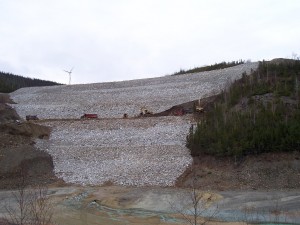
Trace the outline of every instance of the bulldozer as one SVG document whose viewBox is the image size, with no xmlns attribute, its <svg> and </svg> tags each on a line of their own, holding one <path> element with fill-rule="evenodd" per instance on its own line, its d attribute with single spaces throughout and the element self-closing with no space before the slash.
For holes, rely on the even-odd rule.
<svg viewBox="0 0 300 225">
<path fill-rule="evenodd" d="M 153 112 L 149 111 L 146 107 L 141 107 L 140 110 L 140 114 L 138 115 L 142 116 L 153 115 Z"/>
<path fill-rule="evenodd" d="M 205 108 L 201 107 L 201 103 L 199 98 L 198 103 L 195 104 L 195 110 L 196 112 L 201 113 L 205 110 L 203 109 Z"/>
</svg>

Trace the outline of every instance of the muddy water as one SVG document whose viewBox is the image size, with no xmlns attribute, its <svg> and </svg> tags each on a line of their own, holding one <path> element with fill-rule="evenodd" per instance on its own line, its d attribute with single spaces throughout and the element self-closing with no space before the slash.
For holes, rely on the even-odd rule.
<svg viewBox="0 0 300 225">
<path fill-rule="evenodd" d="M 118 225 L 129 224 L 143 224 L 147 225 L 162 224 L 185 224 L 185 220 L 179 212 L 182 212 L 187 209 L 181 208 L 182 203 L 188 199 L 186 195 L 188 193 L 182 190 L 178 192 L 178 189 L 168 188 L 134 188 L 112 186 L 106 187 L 74 190 L 67 194 L 61 195 L 58 193 L 53 193 L 52 199 L 57 203 L 55 219 L 59 224 L 69 225 L 103 224 L 114 224 Z M 220 198 L 219 194 L 213 196 L 214 201 Z"/>
<path fill-rule="evenodd" d="M 132 187 L 106 186 L 108 187 L 74 189 L 74 192 L 61 198 L 57 198 L 58 210 L 56 216 L 58 224 L 71 225 L 102 224 L 130 225 L 135 224 L 153 225 L 156 224 L 186 224 L 186 219 L 182 217 L 182 213 L 191 213 L 191 190 L 174 188 L 148 187 Z M 254 191 L 226 192 L 215 193 L 213 192 L 199 192 L 206 203 L 200 206 L 202 211 L 201 216 L 210 217 L 215 211 L 214 220 L 224 222 L 212 222 L 209 224 L 239 224 L 231 221 L 260 222 L 288 222 L 294 224 L 300 223 L 300 192 L 296 190 L 295 191 L 253 192 Z"/>
<path fill-rule="evenodd" d="M 138 224 L 145 225 L 171 225 L 186 224 L 186 220 L 180 212 L 188 213 L 192 209 L 191 205 L 190 190 L 173 188 L 149 187 L 133 187 L 108 186 L 104 187 L 78 187 L 50 188 L 48 194 L 50 199 L 55 206 L 55 212 L 54 219 L 58 225 L 98 225 L 102 224 L 123 225 L 134 225 Z M 230 221 L 243 221 L 248 223 L 260 221 L 267 222 L 288 222 L 292 224 L 300 224 L 300 191 L 295 190 L 293 191 L 237 191 L 213 193 L 214 192 L 199 192 L 206 203 L 201 209 L 205 209 L 201 215 L 207 217 L 212 212 L 217 209 L 214 221 L 207 224 L 246 224 Z M 8 202 L 15 204 L 10 191 L 0 191 L 0 218 L 5 214 L 2 203 Z"/>
</svg>

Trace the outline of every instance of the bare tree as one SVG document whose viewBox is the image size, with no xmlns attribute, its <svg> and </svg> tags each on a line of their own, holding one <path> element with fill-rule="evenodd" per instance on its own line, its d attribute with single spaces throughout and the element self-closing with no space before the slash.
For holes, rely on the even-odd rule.
<svg viewBox="0 0 300 225">
<path fill-rule="evenodd" d="M 31 198 L 27 190 L 26 189 L 26 179 L 23 171 L 21 171 L 20 181 L 18 185 L 17 190 L 12 192 L 12 196 L 16 203 L 16 205 L 14 206 L 10 205 L 12 204 L 7 204 L 5 207 L 6 211 L 8 215 L 6 219 L 9 221 L 9 224 L 13 224 L 22 225 L 28 224 L 30 218 L 29 216 L 30 212 L 29 205 L 30 207 Z"/>
<path fill-rule="evenodd" d="M 212 207 L 212 204 L 215 199 L 213 193 L 200 191 L 196 188 L 197 180 L 196 175 L 193 168 L 193 176 L 191 182 L 190 187 L 184 195 L 177 198 L 182 200 L 179 207 L 174 206 L 174 204 L 171 205 L 174 211 L 180 214 L 183 218 L 186 224 L 193 225 L 203 225 L 210 221 L 217 215 L 218 211 L 218 206 Z"/>
<path fill-rule="evenodd" d="M 21 170 L 20 181 L 17 190 L 12 192 L 12 198 L 16 204 L 12 205 L 11 203 L 7 203 L 5 207 L 7 214 L 6 220 L 8 225 L 48 225 L 53 224 L 53 206 L 47 196 L 48 189 L 43 186 L 39 186 L 35 189 L 32 188 L 30 189 L 27 188 L 26 180 L 26 176 L 24 170 Z"/>
<path fill-rule="evenodd" d="M 32 191 L 31 194 L 32 198 L 30 204 L 31 225 L 47 225 L 52 224 L 53 215 L 54 211 L 53 208 L 53 204 L 52 204 L 47 196 L 48 188 L 43 186 L 38 186 L 38 188 L 37 189 Z"/>
<path fill-rule="evenodd" d="M 255 207 L 251 206 L 247 206 L 242 209 L 243 215 L 242 221 L 246 223 L 247 224 L 253 224 L 261 222 L 266 221 L 266 215 L 265 217 L 266 211 L 264 210 L 257 210 Z"/>
</svg>

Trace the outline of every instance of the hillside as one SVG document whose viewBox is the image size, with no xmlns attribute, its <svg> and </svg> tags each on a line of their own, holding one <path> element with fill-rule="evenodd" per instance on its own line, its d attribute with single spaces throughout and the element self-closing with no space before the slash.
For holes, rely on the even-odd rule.
<svg viewBox="0 0 300 225">
<path fill-rule="evenodd" d="M 9 93 L 17 90 L 18 89 L 25 87 L 29 87 L 46 86 L 60 85 L 60 84 L 55 82 L 42 80 L 38 79 L 34 79 L 30 78 L 3 72 L 0 71 L 0 93 Z"/>
<path fill-rule="evenodd" d="M 237 85 L 252 72 L 258 71 L 259 63 L 248 63 L 225 69 L 215 71 L 122 82 L 95 84 L 47 87 L 23 88 L 11 94 L 14 101 L 18 103 L 12 105 L 23 118 L 28 113 L 38 115 L 42 120 L 33 122 L 43 126 L 51 127 L 51 134 L 49 139 L 35 139 L 35 147 L 48 153 L 53 159 L 55 175 L 66 182 L 84 185 L 115 184 L 143 186 L 171 186 L 176 185 L 182 187 L 188 186 L 193 174 L 189 169 L 193 163 L 199 181 L 198 186 L 205 189 L 229 190 L 238 189 L 263 189 L 296 188 L 300 184 L 298 179 L 300 168 L 298 151 L 291 154 L 280 153 L 249 156 L 241 158 L 226 156 L 218 157 L 203 155 L 192 158 L 189 151 L 185 146 L 185 139 L 191 125 L 195 123 L 195 119 L 210 114 L 221 99 L 223 94 L 210 96 L 225 87 L 231 90 L 230 81 L 236 80 Z M 171 116 L 166 112 L 174 106 L 180 105 L 200 99 L 205 112 L 197 115 Z M 135 117 L 139 112 L 139 108 L 143 105 L 157 113 L 158 117 Z M 98 113 L 100 119 L 92 120 L 80 120 L 79 117 L 86 112 Z M 241 109 L 243 98 L 238 99 L 233 109 Z M 124 112 L 129 114 L 129 119 L 121 119 Z"/>
<path fill-rule="evenodd" d="M 26 115 L 35 114 L 44 119 L 80 118 L 83 113 L 96 113 L 102 118 L 121 118 L 125 112 L 131 117 L 140 113 L 140 108 L 145 107 L 155 113 L 164 111 L 176 105 L 195 100 L 220 92 L 224 86 L 232 80 L 240 78 L 244 72 L 249 74 L 252 69 L 257 69 L 258 63 L 246 63 L 240 65 L 219 70 L 191 74 L 187 75 L 167 76 L 156 78 L 144 79 L 128 81 L 63 86 L 41 87 L 24 88 L 11 93 L 11 96 L 16 103 L 15 107 L 20 116 L 24 118 Z"/>
<path fill-rule="evenodd" d="M 40 139 L 36 141 L 36 146 L 50 154 L 54 161 L 54 169 L 57 176 L 68 182 L 83 184 L 102 184 L 108 182 L 130 185 L 150 185 L 171 186 L 175 184 L 176 180 L 193 161 L 185 145 L 185 137 L 193 120 L 191 115 L 180 117 L 166 117 L 134 118 L 140 113 L 140 108 L 144 106 L 155 113 L 162 112 L 176 105 L 199 99 L 206 95 L 219 91 L 231 80 L 240 78 L 244 72 L 250 73 L 251 69 L 257 69 L 257 63 L 247 63 L 224 69 L 187 75 L 169 76 L 157 78 L 108 83 L 44 87 L 37 87 L 23 88 L 11 93 L 12 99 L 16 102 L 13 106 L 22 118 L 29 114 L 36 114 L 41 120 L 36 123 L 52 127 L 52 131 L 49 140 Z M 97 113 L 100 119 L 88 121 L 79 119 L 83 113 Z M 121 119 L 124 113 L 129 115 L 129 119 Z"/>
<path fill-rule="evenodd" d="M 53 163 L 52 158 L 48 153 L 40 151 L 34 146 L 35 139 L 48 137 L 50 133 L 50 128 L 31 123 L 20 123 L 21 118 L 19 116 L 7 103 L 13 103 L 7 94 L 0 94 L 0 189 L 9 189 L 18 187 L 19 178 L 24 175 L 26 175 L 27 184 L 35 185 L 55 182 L 57 179 L 53 172 Z"/>
<path fill-rule="evenodd" d="M 246 151 L 239 155 L 231 141 L 244 144 L 244 139 L 234 140 L 235 128 L 241 128 L 238 132 L 241 136 L 248 131 L 249 137 L 254 137 L 255 127 L 240 126 L 238 122 L 242 121 L 237 113 L 246 114 L 254 111 L 256 124 L 261 128 L 262 140 L 269 140 L 259 143 L 283 143 L 269 138 L 270 128 L 290 124 L 298 132 L 279 133 L 283 140 L 294 142 L 291 134 L 299 135 L 296 114 L 298 108 L 297 95 L 298 69 L 290 73 L 295 64 L 281 64 L 286 60 L 274 60 L 275 66 L 268 62 L 262 62 L 202 73 L 171 76 L 151 79 L 112 83 L 47 87 L 23 88 L 11 94 L 12 100 L 5 94 L 0 94 L 0 189 L 15 189 L 20 183 L 20 178 L 26 178 L 26 186 L 46 185 L 50 188 L 48 197 L 55 206 L 55 219 L 62 224 L 67 224 L 114 223 L 161 224 L 175 224 L 180 223 L 173 206 L 190 199 L 191 184 L 198 189 L 196 193 L 204 193 L 206 204 L 204 209 L 211 210 L 218 209 L 218 214 L 214 219 L 230 220 L 253 221 L 258 218 L 263 221 L 299 222 L 300 153 L 298 149 L 288 143 L 288 152 L 272 152 Z M 186 146 L 186 136 L 198 120 L 195 136 L 201 132 L 207 148 L 195 148 L 191 151 Z M 153 116 L 136 116 L 144 100 L 148 109 L 156 109 Z M 90 112 L 92 106 L 99 115 L 100 119 L 78 119 L 82 112 Z M 16 201 L 10 195 L 10 191 L 1 191 L 1 203 L 4 209 L 5 202 Z M 264 121 L 263 130 L 260 121 L 260 110 L 268 113 L 268 106 L 272 113 L 265 114 L 276 124 Z M 123 114 L 132 105 L 126 106 L 133 98 L 137 103 L 128 118 L 122 118 Z M 42 120 L 34 121 L 24 121 L 25 114 L 36 112 Z M 229 146 L 223 150 L 213 148 L 215 139 L 219 139 L 221 144 Z M 173 113 L 182 107 L 190 112 L 184 115 Z M 200 98 L 203 111 L 193 111 Z M 212 131 L 218 131 L 218 137 L 214 136 Z M 222 115 L 222 119 L 215 117 L 210 115 Z M 224 129 L 223 124 L 231 125 Z M 1 210 L 0 217 L 6 212 Z M 282 111 L 281 103 L 286 107 Z"/>
<path fill-rule="evenodd" d="M 214 101 L 204 107 L 205 113 L 201 115 L 195 130 L 191 129 L 187 139 L 187 146 L 194 157 L 194 173 L 188 172 L 179 178 L 178 185 L 186 186 L 193 176 L 199 177 L 196 185 L 203 188 L 234 189 L 283 189 L 298 188 L 300 184 L 299 178 L 300 172 L 300 118 L 299 99 L 300 61 L 276 59 L 269 62 L 264 61 L 259 64 L 258 69 L 249 75 L 237 80 L 219 95 L 214 96 Z"/>
<path fill-rule="evenodd" d="M 225 61 L 220 63 L 216 63 L 212 65 L 204 66 L 200 67 L 196 67 L 191 69 L 186 70 L 182 69 L 179 71 L 174 73 L 173 75 L 178 75 L 187 74 L 203 72 L 207 71 L 218 70 L 227 68 L 242 64 L 243 64 L 246 62 L 242 60 L 238 60 L 240 61 L 225 62 Z"/>
<path fill-rule="evenodd" d="M 287 152 L 300 151 L 300 87 L 299 83 L 300 79 L 300 60 L 279 60 L 277 59 L 270 62 L 260 62 L 258 69 L 248 76 L 244 74 L 242 78 L 236 81 L 225 90 L 222 94 L 218 95 L 213 107 L 208 109 L 204 119 L 199 122 L 195 133 L 190 134 L 187 145 L 191 150 L 192 155 L 209 154 L 223 156 L 231 156 L 240 157 L 250 154 L 259 154 L 269 152 Z"/>
</svg>

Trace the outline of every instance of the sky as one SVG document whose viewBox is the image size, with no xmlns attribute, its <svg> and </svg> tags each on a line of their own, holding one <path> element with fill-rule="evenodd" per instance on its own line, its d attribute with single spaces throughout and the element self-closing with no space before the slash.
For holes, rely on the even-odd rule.
<svg viewBox="0 0 300 225">
<path fill-rule="evenodd" d="M 68 73 L 63 71 L 73 69 L 71 84 L 109 82 L 163 76 L 185 69 L 222 62 L 242 59 L 256 61 L 265 59 L 298 57 L 300 53 L 300 0 L 173 0 L 0 0 L 0 71 L 7 72 L 28 77 L 54 81 L 65 84 L 69 82 Z"/>
</svg>

